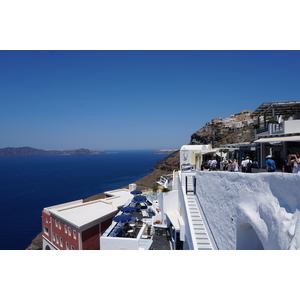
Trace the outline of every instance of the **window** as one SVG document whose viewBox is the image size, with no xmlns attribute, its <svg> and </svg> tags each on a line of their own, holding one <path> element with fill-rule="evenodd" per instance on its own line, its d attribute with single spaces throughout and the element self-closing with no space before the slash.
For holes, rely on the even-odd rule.
<svg viewBox="0 0 300 300">
<path fill-rule="evenodd" d="M 44 228 L 44 233 L 47 235 L 49 235 L 49 232 L 47 227 L 45 225 Z"/>
<path fill-rule="evenodd" d="M 60 247 L 63 247 L 63 240 L 64 239 L 60 238 Z"/>
<path fill-rule="evenodd" d="M 68 235 L 71 236 L 71 229 L 72 228 L 68 227 Z"/>
<path fill-rule="evenodd" d="M 58 222 L 59 221 L 55 220 L 55 226 L 58 227 Z"/>
<path fill-rule="evenodd" d="M 67 241 L 66 244 L 66 250 L 69 250 L 69 245 Z"/>
<path fill-rule="evenodd" d="M 52 240 L 55 241 L 55 235 L 56 234 L 52 233 Z"/>
<path fill-rule="evenodd" d="M 71 250 L 75 250 L 73 245 L 72 247 L 71 245 Z"/>
<path fill-rule="evenodd" d="M 48 218 L 46 218 L 46 222 L 48 225 L 49 221 L 48 223 Z"/>
<path fill-rule="evenodd" d="M 64 230 L 67 235 L 67 227 L 68 226 L 64 225 Z"/>
<path fill-rule="evenodd" d="M 58 245 L 59 242 L 59 238 L 57 234 L 56 236 L 56 242 Z"/>
<path fill-rule="evenodd" d="M 59 229 L 61 229 L 61 224 L 62 223 L 58 222 Z"/>
<path fill-rule="evenodd" d="M 76 241 L 76 232 L 77 231 L 73 230 L 73 237 Z"/>
</svg>

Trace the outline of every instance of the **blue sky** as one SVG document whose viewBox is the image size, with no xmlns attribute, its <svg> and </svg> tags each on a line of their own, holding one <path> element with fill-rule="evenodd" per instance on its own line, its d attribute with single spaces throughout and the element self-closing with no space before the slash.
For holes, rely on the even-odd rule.
<svg viewBox="0 0 300 300">
<path fill-rule="evenodd" d="M 294 51 L 105 51 L 74 51 L 0 51 L 0 96 L 1 100 L 0 127 L 0 148 L 28 146 L 43 149 L 68 149 L 83 148 L 103 150 L 116 149 L 152 149 L 179 148 L 190 141 L 190 136 L 213 118 L 220 117 L 227 117 L 242 110 L 254 110 L 263 102 L 299 99 L 300 79 L 300 51 Z"/>
</svg>

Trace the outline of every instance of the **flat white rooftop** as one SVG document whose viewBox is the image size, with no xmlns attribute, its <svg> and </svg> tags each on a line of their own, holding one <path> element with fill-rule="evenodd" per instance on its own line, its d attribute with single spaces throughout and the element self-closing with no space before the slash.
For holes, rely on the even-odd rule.
<svg viewBox="0 0 300 300">
<path fill-rule="evenodd" d="M 107 192 L 105 193 L 112 196 L 112 197 L 90 201 L 85 203 L 81 200 L 74 201 L 58 205 L 45 208 L 45 210 L 49 212 L 55 216 L 60 219 L 65 220 L 70 223 L 79 228 L 85 225 L 94 221 L 110 214 L 116 213 L 119 208 L 123 207 L 125 203 L 132 199 L 132 195 L 130 194 L 129 190 L 125 189 L 116 190 Z"/>
</svg>

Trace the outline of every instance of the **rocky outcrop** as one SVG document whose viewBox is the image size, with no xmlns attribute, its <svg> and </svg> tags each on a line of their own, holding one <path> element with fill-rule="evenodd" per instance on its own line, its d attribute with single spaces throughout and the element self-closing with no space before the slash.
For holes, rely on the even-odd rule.
<svg viewBox="0 0 300 300">
<path fill-rule="evenodd" d="M 175 169 L 179 169 L 180 167 L 180 151 L 178 150 L 174 152 L 156 163 L 155 167 L 158 169 L 165 171 L 169 171 L 171 172 Z"/>
<path fill-rule="evenodd" d="M 42 233 L 39 233 L 32 241 L 30 245 L 25 249 L 27 250 L 42 250 L 43 244 L 42 237 Z"/>
<path fill-rule="evenodd" d="M 254 129 L 253 125 L 251 125 L 239 128 L 230 128 L 226 127 L 222 124 L 216 124 L 208 124 L 203 127 L 194 133 L 192 135 L 190 141 L 190 145 L 207 144 L 211 144 L 215 148 L 219 147 L 220 145 L 237 143 L 248 142 L 254 142 Z"/>
<path fill-rule="evenodd" d="M 84 148 L 72 150 L 45 150 L 28 147 L 6 147 L 8 148 L 4 148 L 0 149 L 0 157 L 17 156 L 32 156 L 53 155 L 94 155 L 105 154 L 108 152 L 103 151 L 99 151 L 84 149 Z"/>
</svg>

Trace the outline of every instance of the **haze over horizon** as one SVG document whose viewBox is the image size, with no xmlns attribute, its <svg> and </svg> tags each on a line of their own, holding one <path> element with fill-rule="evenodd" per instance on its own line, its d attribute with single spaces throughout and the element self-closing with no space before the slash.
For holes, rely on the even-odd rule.
<svg viewBox="0 0 300 300">
<path fill-rule="evenodd" d="M 93 150 L 122 149 L 178 149 L 184 144 L 189 143 L 190 136 L 213 118 L 226 117 L 244 110 L 254 110 L 264 102 L 291 100 L 299 100 L 300 62 L 300 51 L 208 51 L 204 50 L 192 51 L 104 51 L 72 51 L 0 51 L 0 73 L 2 106 L 0 124 L 0 148 L 26 146 L 41 149 L 53 149 L 62 150 L 84 148 Z"/>
</svg>

